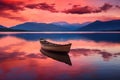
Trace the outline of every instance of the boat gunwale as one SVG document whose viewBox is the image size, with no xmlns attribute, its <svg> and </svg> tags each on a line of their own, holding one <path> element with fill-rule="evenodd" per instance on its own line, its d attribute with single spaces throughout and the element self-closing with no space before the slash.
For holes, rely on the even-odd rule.
<svg viewBox="0 0 120 80">
<path fill-rule="evenodd" d="M 44 45 L 57 46 L 71 46 L 71 43 L 65 44 L 58 44 L 50 42 L 46 40 L 40 40 L 40 42 Z"/>
</svg>

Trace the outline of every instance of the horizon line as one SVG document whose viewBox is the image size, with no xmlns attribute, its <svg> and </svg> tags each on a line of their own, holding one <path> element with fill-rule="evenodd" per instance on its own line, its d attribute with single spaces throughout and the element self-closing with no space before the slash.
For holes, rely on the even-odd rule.
<svg viewBox="0 0 120 80">
<path fill-rule="evenodd" d="M 65 22 L 69 24 L 72 24 L 77 23 L 75 24 L 79 23 L 77 24 L 83 24 L 88 22 L 92 23 L 97 21 L 104 22 L 112 21 L 116 20 L 120 20 L 120 19 L 114 19 L 112 20 L 103 20 L 105 21 L 101 20 L 90 21 L 82 22 L 83 23 L 76 22 L 72 23 L 65 21 L 61 21 L 49 22 L 40 22 L 30 21 L 22 22 L 22 23 L 11 26 L 5 26 L 0 24 L 0 26 L 2 26 L 8 28 L 22 24 L 27 23 L 40 23 L 49 24 L 57 22 Z"/>
</svg>

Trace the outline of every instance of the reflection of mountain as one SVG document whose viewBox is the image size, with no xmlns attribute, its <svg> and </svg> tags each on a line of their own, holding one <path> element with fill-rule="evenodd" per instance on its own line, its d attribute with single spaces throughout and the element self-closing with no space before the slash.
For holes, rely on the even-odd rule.
<svg viewBox="0 0 120 80">
<path fill-rule="evenodd" d="M 58 61 L 63 62 L 69 65 L 72 65 L 70 58 L 68 54 L 58 53 L 51 52 L 47 51 L 41 49 L 40 51 L 45 55 L 49 57 Z"/>
<path fill-rule="evenodd" d="M 120 33 L 98 33 L 86 34 L 88 33 L 84 34 L 71 34 L 73 33 L 69 34 L 45 34 L 33 33 L 35 34 L 31 33 L 25 33 L 23 34 L 11 34 L 11 36 L 14 36 L 28 40 L 39 40 L 41 38 L 50 39 L 55 40 L 59 40 L 57 41 L 61 40 L 65 41 L 66 40 L 78 40 L 82 39 L 91 40 L 98 42 L 99 41 L 114 42 L 120 42 Z"/>
<path fill-rule="evenodd" d="M 105 21 L 107 22 L 96 21 L 92 23 L 87 25 L 88 26 L 86 26 L 78 29 L 81 31 L 120 31 L 120 20 L 115 20 L 111 21 Z"/>
<path fill-rule="evenodd" d="M 0 38 L 2 38 L 8 35 L 3 34 L 0 34 Z"/>
</svg>

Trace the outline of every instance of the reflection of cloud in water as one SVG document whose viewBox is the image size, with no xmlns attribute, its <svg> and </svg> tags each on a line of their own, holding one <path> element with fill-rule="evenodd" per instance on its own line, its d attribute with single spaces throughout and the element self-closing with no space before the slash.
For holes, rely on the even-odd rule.
<svg viewBox="0 0 120 80">
<path fill-rule="evenodd" d="M 101 56 L 99 56 L 105 60 L 113 59 L 111 58 L 114 57 L 114 56 L 119 58 L 118 56 L 120 55 L 119 50 L 118 51 L 120 45 L 119 43 L 103 42 L 96 42 L 89 40 L 90 41 L 82 40 L 71 40 L 71 41 L 73 45 L 71 45 L 75 48 L 71 50 L 69 55 L 73 65 L 72 67 L 67 65 L 65 65 L 62 63 L 54 60 L 45 56 L 40 53 L 40 45 L 39 41 L 28 41 L 21 39 L 13 37 L 6 37 L 2 39 L 0 39 L 0 80 L 57 80 L 62 79 L 71 80 L 75 79 L 73 80 L 82 80 L 84 75 L 85 78 L 86 76 L 86 74 L 93 77 L 91 78 L 93 79 L 88 79 L 91 80 L 95 79 L 93 78 L 96 73 L 94 73 L 96 70 L 96 63 L 94 63 L 94 62 L 100 59 L 98 55 L 102 55 Z M 96 55 L 97 53 L 97 56 L 91 58 L 87 59 L 86 59 L 87 57 L 92 55 L 92 56 Z M 100 78 L 101 77 L 106 77 L 106 75 L 101 75 L 103 76 L 96 75 Z M 114 78 L 116 77 L 117 73 L 115 72 L 114 71 L 115 76 L 113 76 Z M 110 51 L 111 47 L 113 47 L 113 52 Z M 84 57 L 83 59 L 81 55 L 85 56 Z M 55 73 L 56 74 L 51 74 L 51 72 Z M 104 69 L 107 69 L 111 67 L 108 67 Z M 117 47 L 117 54 L 115 50 L 116 50 Z M 90 61 L 92 59 L 95 61 Z M 113 71 L 115 69 L 112 69 L 112 73 Z M 104 49 L 105 50 L 101 49 L 103 47 Z M 95 57 L 96 57 L 98 59 L 96 60 Z M 108 64 L 110 63 L 106 63 L 104 64 Z M 109 71 L 107 74 L 109 75 Z M 80 56 L 82 58 L 79 58 Z M 99 72 L 99 70 L 96 71 Z M 111 78 L 107 79 L 110 80 L 110 79 Z M 78 58 L 76 58 L 77 56 Z M 101 63 L 100 65 L 102 65 Z M 115 80 L 117 79 L 113 79 Z M 79 49 L 76 49 L 77 48 Z M 104 45 L 104 47 L 103 46 Z"/>
<path fill-rule="evenodd" d="M 113 58 L 111 57 L 116 57 L 120 55 L 120 53 L 112 53 L 104 51 L 97 49 L 87 49 L 82 48 L 78 49 L 72 49 L 70 52 L 70 54 L 74 57 L 78 57 L 82 55 L 86 56 L 95 55 L 96 54 L 101 55 L 101 56 L 105 61 L 109 61 L 109 60 Z"/>
<path fill-rule="evenodd" d="M 76 57 L 80 57 L 82 55 L 86 56 L 90 56 L 93 55 L 93 56 L 97 54 L 100 55 L 101 55 L 101 56 L 105 61 L 109 61 L 109 60 L 113 58 L 111 57 L 118 57 L 120 54 L 120 53 L 111 53 L 104 51 L 103 51 L 96 49 L 86 49 L 83 48 L 79 49 L 72 49 L 70 52 L 71 57 L 74 57 L 72 58 Z M 22 60 L 28 58 L 44 59 L 48 58 L 47 57 L 40 53 L 28 53 L 30 54 L 23 52 L 16 52 L 18 51 L 14 52 L 10 53 L 11 52 L 3 52 L 0 48 L 0 53 L 1 51 L 0 56 L 0 62 L 6 60 L 11 59 L 15 59 Z"/>
<path fill-rule="evenodd" d="M 72 49 L 76 49 L 77 48 L 78 49 L 79 48 L 92 49 L 105 50 L 105 51 L 115 53 L 120 52 L 120 43 L 104 42 L 95 42 L 91 40 L 70 40 L 70 41 L 72 44 Z M 114 47 L 113 48 L 113 46 L 114 46 Z"/>
<path fill-rule="evenodd" d="M 26 34 L 17 34 L 19 35 L 0 36 L 0 80 L 61 80 L 59 79 L 72 80 L 82 80 L 88 78 L 90 79 L 88 80 L 98 80 L 96 79 L 107 80 L 105 79 L 107 76 L 108 80 L 117 80 L 116 78 L 120 79 L 119 74 L 120 74 L 119 69 L 120 65 L 119 67 L 120 61 L 119 63 L 120 47 L 120 40 L 119 36 L 120 34 L 94 34 L 68 34 L 58 34 L 60 35 L 52 34 Z M 58 41 L 61 39 L 70 41 L 72 44 L 72 49 L 69 54 L 72 62 L 72 67 L 64 64 L 60 62 L 54 60 L 45 56 L 40 53 L 40 46 L 39 39 L 41 38 L 45 38 Z M 106 63 L 102 60 L 101 62 L 101 58 L 108 62 Z M 56 74 L 51 74 L 51 72 L 55 73 Z M 112 73 L 109 72 L 111 71 Z"/>
<path fill-rule="evenodd" d="M 5 60 L 17 58 L 21 58 L 19 57 L 25 55 L 25 53 L 23 52 L 14 52 L 10 53 L 6 52 L 2 52 L 0 51 L 1 52 L 0 55 L 0 62 Z"/>
<path fill-rule="evenodd" d="M 46 59 L 47 57 L 39 53 L 37 54 L 32 53 L 27 55 L 24 57 L 33 58 L 37 58 L 40 59 L 38 58 L 42 59 Z"/>
<path fill-rule="evenodd" d="M 19 38 L 13 37 L 9 37 L 11 36 L 0 39 L 0 48 L 6 50 L 4 51 L 11 52 L 16 51 L 28 53 L 38 53 L 40 48 L 40 44 L 38 39 L 38 41 L 27 41 Z M 112 52 L 116 53 L 120 51 L 119 48 L 120 50 L 120 43 L 105 42 L 97 42 L 90 40 L 71 40 L 67 41 L 72 43 L 72 49 L 75 48 L 73 49 L 80 48 L 84 48 L 93 49 L 106 50 L 108 52 Z"/>
<path fill-rule="evenodd" d="M 14 37 L 11 37 L 7 36 L 9 37 L 5 37 L 1 39 L 0 40 L 0 53 L 1 51 L 0 56 L 0 60 L 2 61 L 8 59 L 16 58 L 17 59 L 22 59 L 20 60 L 27 58 L 34 58 L 45 59 L 46 57 L 42 55 L 39 51 L 40 49 L 40 45 L 39 41 L 28 41 Z M 119 54 L 120 50 L 119 51 L 120 45 L 120 43 L 104 42 L 96 42 L 89 40 L 69 40 L 72 44 L 72 48 L 71 53 L 73 56 L 71 57 L 75 57 L 75 55 L 81 55 L 79 54 L 89 56 L 91 54 L 98 54 L 102 55 L 103 58 L 107 60 L 111 59 L 114 55 L 116 58 Z M 76 49 L 77 48 L 79 49 Z"/>
<path fill-rule="evenodd" d="M 35 54 L 37 53 L 33 53 L 27 54 L 23 52 L 11 52 L 13 53 L 6 52 L 2 52 L 0 49 L 1 54 L 0 52 L 0 62 L 4 61 L 3 62 L 5 61 L 3 60 L 10 60 L 14 59 L 23 60 L 27 58 L 34 58 L 41 59 L 45 59 L 48 58 L 43 55 L 39 53 Z"/>
<path fill-rule="evenodd" d="M 15 52 L 15 51 L 19 52 L 32 53 L 38 53 L 40 48 L 40 43 L 37 41 L 28 41 L 21 39 L 13 37 L 6 37 L 2 39 L 0 39 L 0 45 L 1 43 L 0 48 L 1 50 L 7 52 Z"/>
</svg>

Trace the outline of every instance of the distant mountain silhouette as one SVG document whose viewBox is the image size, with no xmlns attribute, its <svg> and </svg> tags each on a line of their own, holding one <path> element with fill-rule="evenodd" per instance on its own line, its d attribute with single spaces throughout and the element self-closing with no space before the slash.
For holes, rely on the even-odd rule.
<svg viewBox="0 0 120 80">
<path fill-rule="evenodd" d="M 47 24 L 48 23 L 40 23 L 32 22 L 28 22 L 14 26 L 10 28 L 7 28 L 1 25 L 0 26 L 0 31 L 39 31 L 37 32 L 41 31 L 40 32 L 44 31 L 42 32 L 47 31 L 52 31 L 50 32 L 55 31 L 120 31 L 120 20 L 111 20 L 113 21 L 108 21 L 104 22 L 100 21 L 96 21 L 92 23 L 88 22 L 80 24 L 79 23 L 75 23 L 71 24 L 66 22 L 55 22 Z"/>
<path fill-rule="evenodd" d="M 65 26 L 69 25 L 69 23 L 63 21 L 59 22 L 54 22 L 50 24 L 59 25 L 57 26 L 61 25 L 59 26 Z"/>
<path fill-rule="evenodd" d="M 2 28 L 6 28 L 4 26 L 0 25 L 0 29 Z"/>
<path fill-rule="evenodd" d="M 9 29 L 4 26 L 0 25 L 0 31 L 8 31 Z"/>
<path fill-rule="evenodd" d="M 78 23 L 70 24 L 66 22 L 55 22 L 47 24 L 45 23 L 39 23 L 31 22 L 27 22 L 22 24 L 21 24 L 11 27 L 11 29 L 23 30 L 30 31 L 75 31 L 81 27 L 86 25 L 89 23 L 80 24 Z"/>
<path fill-rule="evenodd" d="M 28 22 L 26 23 L 22 23 L 24 24 L 17 25 L 13 27 L 10 28 L 13 29 L 22 30 L 31 31 L 73 31 L 74 29 L 70 27 L 67 27 L 53 24 L 39 23 L 32 22 Z"/>
<path fill-rule="evenodd" d="M 72 24 L 62 21 L 60 22 L 56 22 L 50 23 L 58 26 L 60 26 L 65 27 L 70 29 L 73 30 L 78 30 L 78 29 L 87 25 L 91 23 L 90 22 L 86 22 L 81 24 L 79 23 L 72 23 Z"/>
<path fill-rule="evenodd" d="M 120 20 L 111 20 L 113 21 L 108 21 L 104 22 L 100 21 L 96 21 L 90 24 L 88 24 L 88 25 L 78 29 L 80 30 L 78 31 L 120 31 Z"/>
<path fill-rule="evenodd" d="M 18 31 L 16 32 L 21 31 L 26 31 L 24 30 L 20 30 L 8 28 L 4 26 L 0 25 L 0 32 L 13 32 Z"/>
</svg>

